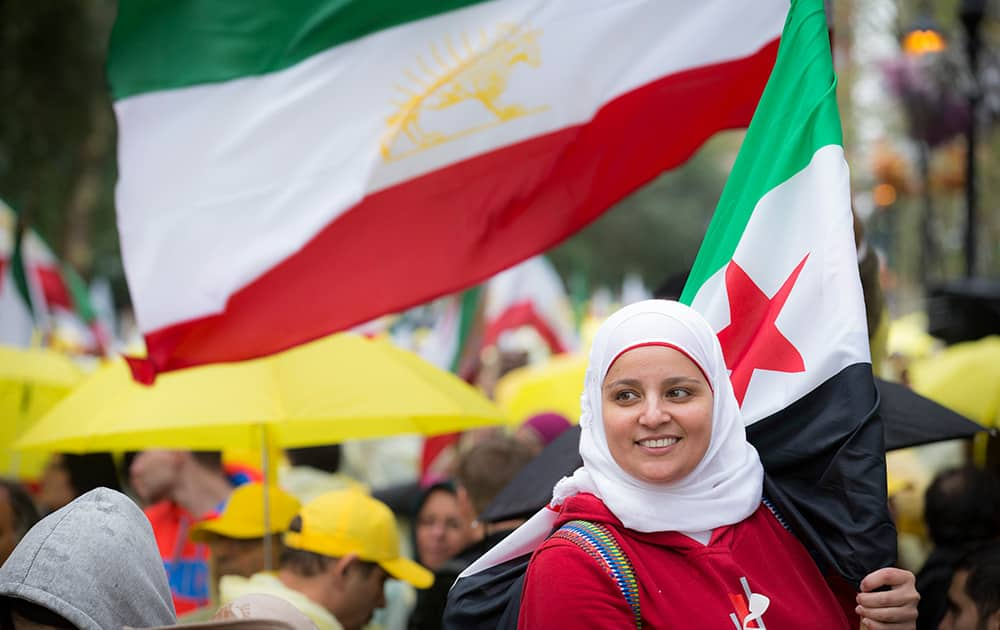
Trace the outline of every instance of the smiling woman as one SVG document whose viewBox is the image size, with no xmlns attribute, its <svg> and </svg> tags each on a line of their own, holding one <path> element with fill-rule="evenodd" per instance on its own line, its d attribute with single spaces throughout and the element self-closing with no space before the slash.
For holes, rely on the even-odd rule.
<svg viewBox="0 0 1000 630">
<path fill-rule="evenodd" d="M 836 596 L 803 546 L 762 500 L 764 472 L 758 454 L 748 441 L 721 347 L 713 329 L 695 310 L 676 302 L 652 300 L 630 305 L 611 316 L 597 331 L 590 354 L 582 401 L 580 453 L 584 466 L 556 486 L 552 504 L 557 513 L 532 556 L 527 568 L 518 618 L 518 628 L 651 627 L 704 628 L 811 627 L 829 629 L 857 628 L 854 593 Z M 867 619 L 902 622 L 867 627 L 911 628 L 917 600 L 912 574 L 893 574 L 903 588 L 883 593 L 873 609 L 858 609 Z"/>
</svg>

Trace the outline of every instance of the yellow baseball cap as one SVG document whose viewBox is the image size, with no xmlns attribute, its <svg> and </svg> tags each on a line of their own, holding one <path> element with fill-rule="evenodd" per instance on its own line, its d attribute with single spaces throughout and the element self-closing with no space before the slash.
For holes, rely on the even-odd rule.
<svg viewBox="0 0 1000 630">
<path fill-rule="evenodd" d="M 419 589 L 428 588 L 433 582 L 433 574 L 421 565 L 400 555 L 396 522 L 390 508 L 358 489 L 349 488 L 323 494 L 304 505 L 299 514 L 302 526 L 296 531 L 290 528 L 283 536 L 284 546 L 337 558 L 352 554 L 365 561 L 377 563 L 391 576 L 404 581 Z"/>
<path fill-rule="evenodd" d="M 278 487 L 271 485 L 267 488 L 269 515 L 269 526 L 265 531 L 264 520 L 264 486 L 260 483 L 249 483 L 236 488 L 231 494 L 222 511 L 196 523 L 191 529 L 190 538 L 197 542 L 203 541 L 213 534 L 236 539 L 248 539 L 263 538 L 266 533 L 281 533 L 287 530 L 289 524 L 300 508 L 300 502 L 291 495 Z"/>
</svg>

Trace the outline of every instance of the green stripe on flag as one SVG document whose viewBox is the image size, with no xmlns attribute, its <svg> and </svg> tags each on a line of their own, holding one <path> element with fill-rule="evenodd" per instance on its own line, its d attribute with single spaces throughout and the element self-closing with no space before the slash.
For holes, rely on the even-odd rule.
<svg viewBox="0 0 1000 630">
<path fill-rule="evenodd" d="M 418 2 L 392 0 L 121 0 L 111 38 L 108 71 L 114 100 L 142 93 L 224 81 L 240 77 L 261 75 L 288 68 L 322 51 L 381 30 L 480 3 L 485 0 L 422 0 Z"/>
<path fill-rule="evenodd" d="M 472 329 L 477 315 L 483 290 L 480 284 L 465 291 L 461 294 L 458 336 L 454 356 L 450 367 L 450 371 L 457 374 L 461 366 Z"/>
<path fill-rule="evenodd" d="M 754 115 L 680 300 L 690 305 L 702 284 L 730 261 L 756 205 L 764 195 L 805 168 L 819 148 L 833 144 L 842 146 L 842 130 L 835 96 L 837 81 L 833 69 L 825 18 L 817 20 L 816 13 L 824 13 L 822 0 L 793 0 L 793 4 L 807 2 L 813 5 L 806 11 L 790 9 L 783 32 L 775 65 Z M 817 72 L 809 67 L 815 64 L 830 69 L 829 73 Z"/>
<path fill-rule="evenodd" d="M 11 271 L 17 290 L 32 316 L 32 318 L 37 318 L 38 315 L 36 306 L 32 298 L 32 292 L 28 284 L 27 271 L 24 263 L 23 250 L 24 239 L 27 229 L 18 217 L 15 227 L 13 252 L 10 259 Z"/>
<path fill-rule="evenodd" d="M 75 312 L 85 323 L 89 324 L 94 321 L 96 317 L 96 313 L 91 303 L 86 284 L 73 267 L 67 263 L 63 262 L 61 266 L 62 275 L 71 295 Z"/>
</svg>

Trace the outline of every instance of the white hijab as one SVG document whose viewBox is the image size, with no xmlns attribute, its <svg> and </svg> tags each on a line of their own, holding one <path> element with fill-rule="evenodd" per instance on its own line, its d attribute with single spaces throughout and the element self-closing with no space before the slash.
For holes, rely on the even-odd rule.
<svg viewBox="0 0 1000 630">
<path fill-rule="evenodd" d="M 763 470 L 758 454 L 747 438 L 718 339 L 709 324 L 696 311 L 680 303 L 662 300 L 646 300 L 626 307 L 613 314 L 598 330 L 591 350 L 582 397 L 580 454 L 585 465 L 555 485 L 552 502 L 460 574 L 460 579 L 532 551 L 550 534 L 558 517 L 558 507 L 569 497 L 582 492 L 597 495 L 626 528 L 642 532 L 673 531 L 698 534 L 741 521 L 755 512 L 762 499 Z M 613 361 L 625 350 L 647 343 L 664 343 L 682 350 L 706 375 L 714 395 L 711 437 L 704 459 L 687 476 L 675 482 L 654 484 L 633 478 L 614 461 L 607 444 L 602 415 L 602 384 Z"/>
<path fill-rule="evenodd" d="M 662 300 L 648 300 L 625 307 L 614 314 L 599 328 L 591 349 L 582 398 L 580 454 L 585 465 L 555 486 L 553 503 L 560 504 L 567 497 L 580 492 L 590 492 L 600 497 L 608 508 L 627 528 L 643 532 L 666 531 L 703 531 L 738 522 L 752 514 L 761 502 L 763 471 L 757 452 L 747 441 L 740 410 L 734 395 L 720 345 L 710 325 L 694 310 L 680 303 Z M 648 483 L 632 477 L 614 461 L 608 447 L 602 415 L 602 385 L 612 362 L 623 352 L 639 344 L 661 343 L 676 347 L 696 363 L 708 379 L 714 395 L 711 437 L 706 453 L 694 470 L 681 480 L 660 484 Z"/>
</svg>

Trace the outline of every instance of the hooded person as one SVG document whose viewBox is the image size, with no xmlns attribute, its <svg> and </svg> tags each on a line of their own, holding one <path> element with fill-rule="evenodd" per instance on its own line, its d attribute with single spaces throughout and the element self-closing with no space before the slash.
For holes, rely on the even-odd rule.
<svg viewBox="0 0 1000 630">
<path fill-rule="evenodd" d="M 463 579 L 533 551 L 526 571 L 517 621 L 520 628 L 583 628 L 599 620 L 604 627 L 814 627 L 828 629 L 857 627 L 858 618 L 850 619 L 803 545 L 784 527 L 779 516 L 762 500 L 764 471 L 757 452 L 748 441 L 718 339 L 709 324 L 694 310 L 676 302 L 649 300 L 622 308 L 601 326 L 593 342 L 582 395 L 580 452 L 584 466 L 555 486 L 552 503 L 461 575 Z M 889 627 L 912 628 L 917 598 L 910 573 L 902 588 L 885 593 L 863 593 L 859 602 L 877 609 L 859 608 L 860 613 Z M 885 574 L 871 575 L 862 588 L 890 579 Z M 896 569 L 882 569 L 897 578 Z"/>
<path fill-rule="evenodd" d="M 24 620 L 44 625 L 85 630 L 120 630 L 123 626 L 148 627 L 175 624 L 176 617 L 169 588 L 150 525 L 142 511 L 124 494 L 105 488 L 98 488 L 85 494 L 39 521 L 22 539 L 0 571 L 0 617 L 5 627 L 18 627 Z"/>
</svg>

